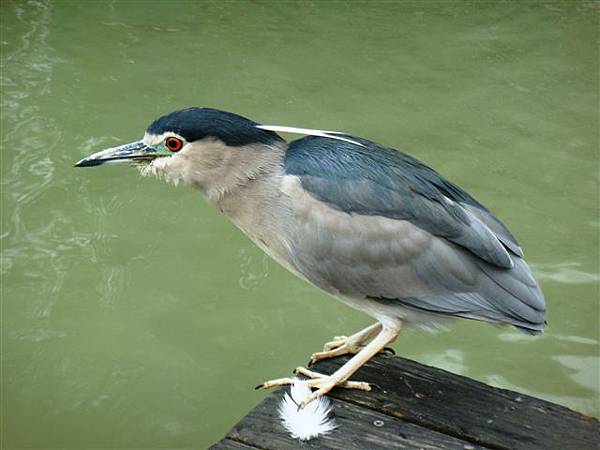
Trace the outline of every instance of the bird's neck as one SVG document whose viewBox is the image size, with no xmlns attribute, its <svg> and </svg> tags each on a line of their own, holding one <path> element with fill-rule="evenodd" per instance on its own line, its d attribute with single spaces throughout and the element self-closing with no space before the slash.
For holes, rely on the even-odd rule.
<svg viewBox="0 0 600 450">
<path fill-rule="evenodd" d="M 222 158 L 215 166 L 213 170 L 204 170 L 202 182 L 194 187 L 202 191 L 206 199 L 212 204 L 218 207 L 222 212 L 231 217 L 235 215 L 237 210 L 245 205 L 252 206 L 252 201 L 264 196 L 261 192 L 268 188 L 274 176 L 281 171 L 285 150 L 285 145 L 277 144 L 270 147 L 249 145 L 238 149 L 224 148 L 221 153 Z"/>
<path fill-rule="evenodd" d="M 281 194 L 281 186 L 283 175 L 283 161 L 285 148 L 280 148 L 267 159 L 258 156 L 246 161 L 245 170 L 245 177 L 229 183 L 221 189 L 219 193 L 205 193 L 206 198 L 213 204 L 256 244 L 277 260 L 286 259 L 287 247 L 281 229 L 288 212 L 288 206 Z"/>
<path fill-rule="evenodd" d="M 262 181 L 269 178 L 271 174 L 281 169 L 287 145 L 283 142 L 276 142 L 271 145 L 257 144 L 252 144 L 244 146 L 228 146 L 219 140 L 207 139 L 190 143 L 185 149 L 170 158 L 157 158 L 141 170 L 143 175 L 149 174 L 158 176 L 175 184 L 182 184 L 190 186 L 202 192 L 209 203 L 224 209 L 226 204 L 240 197 L 248 188 L 260 185 Z"/>
<path fill-rule="evenodd" d="M 154 161 L 145 172 L 161 176 L 172 182 L 188 185 L 202 192 L 207 201 L 215 206 L 255 242 L 266 249 L 271 249 L 278 254 L 283 251 L 277 237 L 279 230 L 277 226 L 285 212 L 287 205 L 282 201 L 280 188 L 283 171 L 283 163 L 287 144 L 277 142 L 269 146 L 263 145 L 249 145 L 241 147 L 230 147 L 219 141 L 211 140 L 192 144 L 193 148 L 181 152 L 171 158 L 161 158 Z"/>
</svg>

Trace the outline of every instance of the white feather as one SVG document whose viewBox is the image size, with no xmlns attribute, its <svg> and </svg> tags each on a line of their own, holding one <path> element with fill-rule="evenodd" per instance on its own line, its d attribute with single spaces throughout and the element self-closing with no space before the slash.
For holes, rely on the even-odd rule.
<svg viewBox="0 0 600 450">
<path fill-rule="evenodd" d="M 257 128 L 269 131 L 279 132 L 283 132 L 323 137 L 343 141 L 364 147 L 364 145 L 356 141 L 346 137 L 338 135 L 345 134 L 340 132 L 301 128 L 284 126 L 268 125 L 256 125 L 256 129 Z"/>
<path fill-rule="evenodd" d="M 332 408 L 329 399 L 322 396 L 314 400 L 303 408 L 299 409 L 300 402 L 310 395 L 311 391 L 307 384 L 306 380 L 295 378 L 293 383 L 290 387 L 290 393 L 285 393 L 278 408 L 279 415 L 285 428 L 286 428 L 293 438 L 300 439 L 305 441 L 318 436 L 326 434 L 336 428 L 335 420 L 329 417 Z"/>
</svg>

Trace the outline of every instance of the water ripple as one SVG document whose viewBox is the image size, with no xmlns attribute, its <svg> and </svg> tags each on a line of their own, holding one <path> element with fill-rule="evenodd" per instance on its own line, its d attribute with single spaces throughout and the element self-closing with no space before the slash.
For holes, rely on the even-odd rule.
<svg viewBox="0 0 600 450">
<path fill-rule="evenodd" d="M 578 269 L 582 264 L 577 262 L 561 262 L 559 263 L 537 264 L 532 264 L 536 277 L 541 280 L 550 280 L 561 283 L 572 284 L 579 284 L 594 283 L 600 281 L 600 274 L 596 273 L 591 273 Z"/>
</svg>

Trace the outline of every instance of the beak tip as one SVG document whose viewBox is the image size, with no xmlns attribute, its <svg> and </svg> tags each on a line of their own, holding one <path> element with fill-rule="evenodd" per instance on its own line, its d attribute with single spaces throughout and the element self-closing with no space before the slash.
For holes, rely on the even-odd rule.
<svg viewBox="0 0 600 450">
<path fill-rule="evenodd" d="M 134 160 L 151 158 L 155 156 L 142 141 L 136 141 L 122 146 L 109 148 L 92 154 L 82 159 L 74 164 L 74 167 L 93 167 L 108 164 L 124 163 L 133 161 Z"/>
<path fill-rule="evenodd" d="M 87 167 L 95 164 L 90 164 L 91 161 L 86 158 L 83 159 L 75 163 L 73 167 Z"/>
<path fill-rule="evenodd" d="M 105 163 L 105 161 L 101 159 L 91 158 L 92 157 L 88 157 L 81 160 L 74 164 L 74 167 L 92 167 L 101 165 Z"/>
</svg>

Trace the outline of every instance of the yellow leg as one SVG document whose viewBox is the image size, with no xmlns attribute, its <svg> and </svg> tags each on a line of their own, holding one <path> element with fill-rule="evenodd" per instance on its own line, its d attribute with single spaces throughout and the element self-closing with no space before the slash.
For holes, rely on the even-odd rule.
<svg viewBox="0 0 600 450">
<path fill-rule="evenodd" d="M 316 398 L 326 394 L 336 386 L 365 390 L 370 390 L 368 383 L 358 382 L 351 382 L 347 380 L 353 374 L 372 357 L 378 353 L 388 344 L 396 339 L 401 327 L 401 321 L 400 320 L 381 328 L 378 335 L 354 356 L 335 372 L 331 375 L 325 375 L 300 367 L 296 369 L 296 373 L 304 375 L 311 378 L 308 382 L 309 387 L 317 389 L 299 404 L 301 409 Z M 282 378 L 274 380 L 268 381 L 256 387 L 268 388 L 291 384 L 295 381 L 291 378 Z"/>
<path fill-rule="evenodd" d="M 372 357 L 378 353 L 388 344 L 396 339 L 401 327 L 401 321 L 398 321 L 391 326 L 384 326 L 376 337 L 353 357 L 334 373 L 332 375 L 314 379 L 317 383 L 312 383 L 311 387 L 318 388 L 305 399 L 298 405 L 302 408 L 318 397 L 326 394 L 334 387 L 347 382 L 348 378 L 353 374 Z"/>
<path fill-rule="evenodd" d="M 332 350 L 341 346 L 345 345 L 354 346 L 362 346 L 379 332 L 381 328 L 381 323 L 377 322 L 369 326 L 350 336 L 351 337 L 343 336 L 335 336 L 332 341 L 325 343 L 323 350 L 325 351 Z"/>
<path fill-rule="evenodd" d="M 381 329 L 382 325 L 378 322 L 360 331 L 349 337 L 343 336 L 336 336 L 333 341 L 327 342 L 324 346 L 324 351 L 313 353 L 311 356 L 309 365 L 311 365 L 315 362 L 320 360 L 348 354 L 356 354 L 363 348 L 365 343 L 374 337 Z"/>
</svg>

